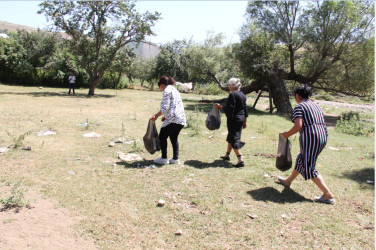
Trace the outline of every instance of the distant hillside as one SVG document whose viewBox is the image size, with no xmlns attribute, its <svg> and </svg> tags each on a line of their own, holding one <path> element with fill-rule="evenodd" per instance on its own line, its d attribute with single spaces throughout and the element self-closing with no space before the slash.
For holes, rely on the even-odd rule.
<svg viewBox="0 0 376 250">
<path fill-rule="evenodd" d="M 19 25 L 17 24 L 11 23 L 4 21 L 0 21 L 0 33 L 4 33 L 17 31 L 18 30 L 25 30 L 29 32 L 37 30 L 36 28 L 31 27 L 23 25 Z"/>
<path fill-rule="evenodd" d="M 157 56 L 159 52 L 159 47 L 158 45 L 147 42 L 148 43 L 142 43 L 135 49 L 135 53 L 140 57 L 143 59 L 152 58 Z M 36 31 L 37 29 L 32 27 L 11 23 L 4 21 L 0 21 L 0 33 L 14 32 L 18 30 L 25 30 L 28 32 Z M 63 37 L 67 37 L 66 33 L 61 32 L 60 33 Z"/>
</svg>

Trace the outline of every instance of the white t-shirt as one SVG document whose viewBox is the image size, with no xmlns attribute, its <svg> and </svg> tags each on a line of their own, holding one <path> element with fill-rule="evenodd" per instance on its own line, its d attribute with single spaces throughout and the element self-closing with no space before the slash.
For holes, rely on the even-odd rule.
<svg viewBox="0 0 376 250">
<path fill-rule="evenodd" d="M 74 84 L 76 79 L 77 78 L 73 75 L 70 75 L 68 79 L 70 81 L 68 82 Z"/>
<path fill-rule="evenodd" d="M 165 88 L 165 89 L 163 93 L 163 97 L 160 105 L 162 114 L 167 118 L 165 120 L 161 127 L 164 127 L 170 124 L 170 123 L 174 123 L 184 125 L 186 125 L 186 117 L 183 104 L 180 93 L 173 86 L 169 85 Z"/>
</svg>

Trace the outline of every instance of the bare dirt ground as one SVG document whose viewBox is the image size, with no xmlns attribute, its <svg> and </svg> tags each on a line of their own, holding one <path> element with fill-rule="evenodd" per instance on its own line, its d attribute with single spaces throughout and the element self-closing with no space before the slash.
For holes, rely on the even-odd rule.
<svg viewBox="0 0 376 250">
<path fill-rule="evenodd" d="M 319 100 L 315 100 L 316 103 L 320 105 L 325 105 L 329 106 L 338 107 L 351 108 L 360 110 L 373 111 L 375 110 L 375 105 L 369 104 L 355 104 L 336 102 Z"/>
<path fill-rule="evenodd" d="M 14 208 L 6 210 L 0 210 L 0 249 L 60 249 L 83 249 L 81 250 L 97 249 L 93 239 L 87 239 L 80 236 L 72 227 L 81 219 L 73 215 L 68 210 L 57 207 L 56 202 L 52 200 L 44 198 L 30 189 L 25 195 L 25 199 L 30 201 L 30 207 L 23 207 L 19 209 Z M 0 194 L 9 193 L 10 187 L 0 187 Z"/>
</svg>

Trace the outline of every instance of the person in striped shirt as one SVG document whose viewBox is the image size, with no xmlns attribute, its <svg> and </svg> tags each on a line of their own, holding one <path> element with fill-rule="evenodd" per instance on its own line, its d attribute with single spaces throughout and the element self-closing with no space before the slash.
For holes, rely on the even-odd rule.
<svg viewBox="0 0 376 250">
<path fill-rule="evenodd" d="M 300 174 L 307 180 L 311 179 L 321 190 L 323 192 L 322 196 L 315 198 L 315 201 L 329 204 L 333 204 L 335 201 L 334 197 L 325 183 L 323 178 L 316 169 L 316 162 L 319 155 L 327 143 L 328 133 L 322 110 L 318 105 L 309 99 L 312 93 L 311 89 L 307 84 L 296 89 L 294 93 L 297 104 L 293 110 L 292 117 L 293 127 L 288 131 L 281 134 L 286 138 L 287 138 L 296 133 L 299 132 L 300 152 L 296 159 L 295 167 L 290 176 L 285 179 L 282 177 L 278 177 L 279 182 L 286 187 L 290 187 L 293 180 Z"/>
</svg>

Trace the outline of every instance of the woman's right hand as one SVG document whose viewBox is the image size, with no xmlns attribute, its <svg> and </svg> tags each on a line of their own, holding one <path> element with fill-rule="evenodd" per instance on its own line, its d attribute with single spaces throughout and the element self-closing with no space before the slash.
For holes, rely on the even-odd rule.
<svg viewBox="0 0 376 250">
<path fill-rule="evenodd" d="M 159 116 L 154 115 L 149 119 L 155 121 L 156 121 L 158 117 Z"/>
<path fill-rule="evenodd" d="M 218 104 L 220 103 L 215 103 L 214 106 L 215 109 L 222 109 L 223 108 L 222 105 Z"/>
</svg>

